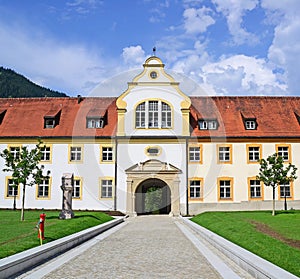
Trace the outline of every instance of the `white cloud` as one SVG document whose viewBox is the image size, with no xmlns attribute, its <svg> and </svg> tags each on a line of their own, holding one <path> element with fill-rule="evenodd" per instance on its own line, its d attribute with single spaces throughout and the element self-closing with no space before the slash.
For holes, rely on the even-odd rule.
<svg viewBox="0 0 300 279">
<path fill-rule="evenodd" d="M 281 95 L 286 93 L 286 85 L 279 82 L 271 67 L 267 63 L 264 59 L 259 59 L 243 55 L 237 55 L 227 58 L 221 58 L 219 62 L 214 63 L 210 63 L 204 66 L 200 75 L 205 83 L 213 86 L 217 94 L 232 95 Z"/>
<path fill-rule="evenodd" d="M 300 64 L 300 55 L 299 57 L 300 49 L 300 16 L 299 12 L 300 8 L 300 1 L 296 0 L 277 1 L 263 0 L 262 3 L 262 7 L 266 9 L 268 17 L 270 17 L 272 22 L 276 22 L 273 42 L 269 49 L 268 57 L 272 63 L 273 63 L 283 70 L 286 74 L 286 81 L 288 85 L 288 90 L 293 94 L 299 94 L 299 75 L 298 68 Z"/>
<path fill-rule="evenodd" d="M 193 34 L 197 35 L 197 34 L 205 32 L 209 26 L 214 24 L 215 20 L 208 14 L 212 14 L 212 10 L 208 8 L 204 7 L 201 8 L 197 9 L 193 8 L 189 8 L 185 10 L 183 14 L 184 20 L 184 27 L 187 33 L 189 34 Z"/>
<path fill-rule="evenodd" d="M 92 50 L 80 45 L 64 45 L 57 41 L 47 39 L 42 36 L 35 36 L 29 32 L 15 26 L 8 27 L 0 23 L 0 43 L 1 45 L 0 60 L 3 66 L 14 70 L 24 75 L 31 80 L 51 89 L 65 92 L 70 95 L 85 94 L 97 83 L 102 79 L 106 72 L 104 68 L 100 70 L 99 65 L 105 65 L 103 59 L 97 55 L 93 54 Z"/>
<path fill-rule="evenodd" d="M 123 48 L 123 51 L 122 56 L 125 63 L 127 65 L 132 68 L 137 66 L 140 67 L 146 59 L 145 52 L 140 45 L 136 45 L 138 46 L 131 46 Z"/>
<path fill-rule="evenodd" d="M 246 12 L 255 9 L 258 4 L 258 0 L 212 0 L 212 1 L 216 6 L 217 11 L 223 13 L 226 18 L 229 31 L 233 38 L 233 43 L 239 45 L 246 43 L 249 44 L 257 44 L 258 40 L 255 35 L 249 32 L 244 28 L 242 27 L 243 23 L 243 17 Z"/>
</svg>

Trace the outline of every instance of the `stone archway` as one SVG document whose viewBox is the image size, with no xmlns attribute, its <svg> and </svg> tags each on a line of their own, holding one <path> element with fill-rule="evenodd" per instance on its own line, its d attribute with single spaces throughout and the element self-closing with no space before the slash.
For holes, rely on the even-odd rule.
<svg viewBox="0 0 300 279">
<path fill-rule="evenodd" d="M 179 177 L 181 170 L 170 164 L 156 160 L 149 160 L 142 163 L 137 164 L 133 166 L 125 171 L 127 175 L 127 198 L 126 211 L 129 216 L 137 216 L 136 206 L 136 202 L 137 194 L 142 192 L 139 187 L 145 183 L 156 181 L 160 181 L 161 185 L 165 185 L 169 188 L 170 198 L 170 208 L 169 215 L 176 216 L 180 215 L 180 197 L 179 186 L 180 182 Z M 142 210 L 141 208 L 138 208 L 138 212 Z"/>
<path fill-rule="evenodd" d="M 163 181 L 159 179 L 155 178 L 145 179 L 136 189 L 135 194 L 135 211 L 137 215 L 148 214 L 169 214 L 171 211 L 171 192 L 169 186 Z"/>
</svg>

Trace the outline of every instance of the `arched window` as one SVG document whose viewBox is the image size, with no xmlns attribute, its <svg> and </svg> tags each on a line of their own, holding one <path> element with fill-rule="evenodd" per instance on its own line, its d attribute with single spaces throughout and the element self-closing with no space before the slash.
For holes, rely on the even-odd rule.
<svg viewBox="0 0 300 279">
<path fill-rule="evenodd" d="M 144 102 L 140 104 L 139 104 L 137 108 L 136 109 L 136 127 L 139 128 L 145 128 L 145 120 L 146 122 L 145 115 L 146 112 L 145 107 L 145 102 Z"/>
<path fill-rule="evenodd" d="M 137 106 L 135 116 L 136 114 L 136 128 L 171 128 L 172 124 L 172 112 L 171 108 L 167 103 L 160 101 L 153 100 L 149 100 L 142 103 Z"/>
</svg>

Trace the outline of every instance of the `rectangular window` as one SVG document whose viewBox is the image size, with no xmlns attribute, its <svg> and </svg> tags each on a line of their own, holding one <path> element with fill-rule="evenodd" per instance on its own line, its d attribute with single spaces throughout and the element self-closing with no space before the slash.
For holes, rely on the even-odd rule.
<svg viewBox="0 0 300 279">
<path fill-rule="evenodd" d="M 48 178 L 45 179 L 44 178 L 38 186 L 37 197 L 40 198 L 49 198 L 50 192 L 50 179 Z"/>
<path fill-rule="evenodd" d="M 246 130 L 255 130 L 256 128 L 256 121 L 254 120 L 246 120 L 245 123 Z"/>
<path fill-rule="evenodd" d="M 258 180 L 250 180 L 250 198 L 261 198 L 262 196 L 261 186 L 261 182 Z"/>
<path fill-rule="evenodd" d="M 201 158 L 200 157 L 200 147 L 198 146 L 191 146 L 193 147 L 189 147 L 189 161 L 192 162 L 200 162 Z"/>
<path fill-rule="evenodd" d="M 227 146 L 218 145 L 218 163 L 231 163 L 232 159 L 231 156 L 231 146 L 225 145 Z"/>
<path fill-rule="evenodd" d="M 199 129 L 202 130 L 214 130 L 218 129 L 218 121 L 216 120 L 198 120 Z"/>
<path fill-rule="evenodd" d="M 291 192 L 291 188 L 290 183 L 284 183 L 286 184 L 281 184 L 280 187 L 280 198 L 290 198 L 292 197 Z"/>
<path fill-rule="evenodd" d="M 45 118 L 44 121 L 44 128 L 51 129 L 53 129 L 55 126 L 55 118 Z"/>
<path fill-rule="evenodd" d="M 87 121 L 87 128 L 103 128 L 104 124 L 104 120 L 100 118 L 88 118 Z"/>
<path fill-rule="evenodd" d="M 189 191 L 191 200 L 192 199 L 200 199 L 201 197 L 201 181 L 199 180 L 190 180 L 190 186 Z"/>
<path fill-rule="evenodd" d="M 213 130 L 217 129 L 217 122 L 214 120 L 210 121 L 208 123 L 208 128 L 209 130 Z"/>
<path fill-rule="evenodd" d="M 281 156 L 282 157 L 284 161 L 289 161 L 289 147 L 287 146 L 277 146 L 277 150 L 278 156 Z"/>
<path fill-rule="evenodd" d="M 18 185 L 15 185 L 13 179 L 7 179 L 7 197 L 14 197 L 16 196 L 17 198 L 18 194 Z"/>
<path fill-rule="evenodd" d="M 199 129 L 202 130 L 206 130 L 208 126 L 207 123 L 207 121 L 199 121 Z"/>
<path fill-rule="evenodd" d="M 257 146 L 253 147 L 249 146 L 248 149 L 248 158 L 249 162 L 258 162 L 258 161 L 260 158 L 260 147 Z"/>
<path fill-rule="evenodd" d="M 113 190 L 112 180 L 101 180 L 101 198 L 112 198 L 112 194 Z"/>
<path fill-rule="evenodd" d="M 19 159 L 20 155 L 21 147 L 19 146 L 12 146 L 9 148 L 10 152 L 15 160 Z"/>
<path fill-rule="evenodd" d="M 81 181 L 80 179 L 76 179 L 75 177 L 74 181 L 74 185 L 73 189 L 72 198 L 76 199 L 80 199 L 81 197 Z"/>
<path fill-rule="evenodd" d="M 42 146 L 41 149 L 41 161 L 50 161 L 51 159 L 51 147 L 49 146 Z"/>
<path fill-rule="evenodd" d="M 70 148 L 70 161 L 81 161 L 82 155 L 82 148 L 80 147 L 73 146 L 71 147 Z"/>
<path fill-rule="evenodd" d="M 149 101 L 148 106 L 149 106 L 148 111 L 148 119 L 149 123 L 148 127 L 151 128 L 158 128 L 159 121 L 158 120 L 158 101 Z"/>
<path fill-rule="evenodd" d="M 218 179 L 219 189 L 219 200 L 224 200 L 222 199 L 230 200 L 228 199 L 232 200 L 232 189 L 233 179 Z"/>
<path fill-rule="evenodd" d="M 102 161 L 109 162 L 113 161 L 113 148 L 111 147 L 102 147 Z"/>
</svg>

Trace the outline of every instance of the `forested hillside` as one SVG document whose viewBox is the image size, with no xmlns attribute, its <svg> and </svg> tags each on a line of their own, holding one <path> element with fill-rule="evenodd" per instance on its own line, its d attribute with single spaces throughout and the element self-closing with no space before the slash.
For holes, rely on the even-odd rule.
<svg viewBox="0 0 300 279">
<path fill-rule="evenodd" d="M 12 70 L 0 67 L 0 98 L 5 98 L 9 97 L 13 98 L 30 97 L 66 97 L 66 94 L 51 90 L 37 85 L 29 80 L 25 77 L 19 74 Z"/>
</svg>

